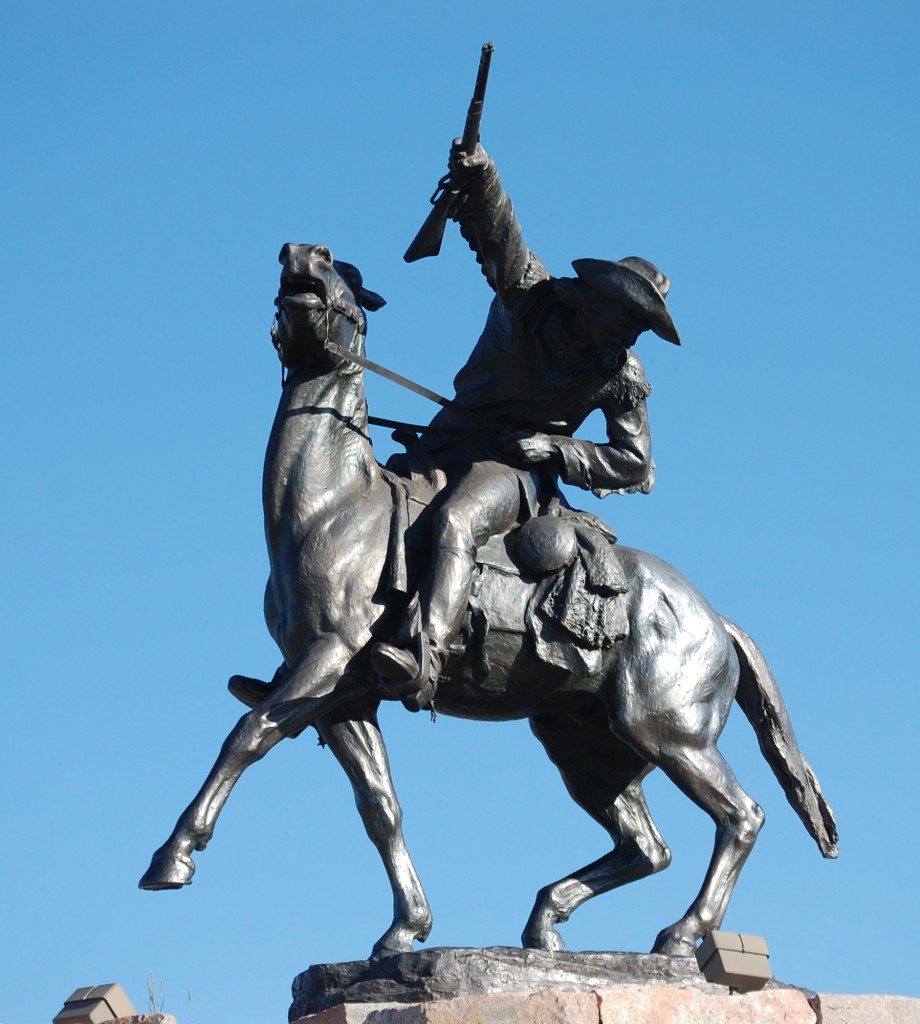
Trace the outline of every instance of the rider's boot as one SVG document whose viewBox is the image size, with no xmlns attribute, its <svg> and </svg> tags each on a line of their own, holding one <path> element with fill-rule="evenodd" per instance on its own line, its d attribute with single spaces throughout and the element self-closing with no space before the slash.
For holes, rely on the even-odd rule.
<svg viewBox="0 0 920 1024">
<path fill-rule="evenodd" d="M 387 643 L 376 643 L 371 650 L 371 660 L 374 670 L 388 689 L 398 696 L 417 690 L 424 681 L 419 657 L 410 649 Z"/>
<path fill-rule="evenodd" d="M 431 705 L 436 692 L 438 678 L 446 657 L 442 652 L 431 648 L 428 643 L 427 635 L 423 633 L 417 639 L 420 649 L 418 657 L 409 649 L 382 643 L 373 646 L 371 656 L 372 665 L 388 695 L 400 700 L 409 711 L 418 711 Z"/>
<path fill-rule="evenodd" d="M 248 707 L 254 709 L 267 697 L 278 683 L 286 667 L 283 663 L 275 673 L 270 683 L 256 678 L 240 675 L 232 675 L 228 681 L 228 688 L 229 692 Z"/>
<path fill-rule="evenodd" d="M 422 614 L 423 627 L 414 638 L 415 649 L 384 643 L 376 643 L 371 650 L 371 662 L 383 685 L 413 711 L 430 705 L 436 691 L 438 678 L 446 660 L 450 645 L 458 633 L 469 596 L 473 567 L 473 556 L 469 553 L 452 548 L 442 548 L 437 553 L 430 596 L 426 600 L 423 594 L 420 603 L 428 608 Z"/>
<path fill-rule="evenodd" d="M 430 703 L 435 693 L 438 676 L 445 659 L 441 651 L 432 648 L 426 631 L 422 630 L 414 638 L 415 649 L 384 643 L 376 643 L 371 650 L 371 663 L 388 695 L 401 700 L 408 709 L 416 711 Z"/>
</svg>

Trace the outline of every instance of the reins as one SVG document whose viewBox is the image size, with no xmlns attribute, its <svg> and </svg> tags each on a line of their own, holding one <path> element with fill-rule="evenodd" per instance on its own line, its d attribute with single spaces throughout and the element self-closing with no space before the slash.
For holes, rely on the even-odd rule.
<svg viewBox="0 0 920 1024">
<path fill-rule="evenodd" d="M 353 326 L 351 345 L 355 343 L 361 328 L 366 325 L 366 316 L 359 307 L 353 307 L 332 301 L 325 304 L 324 311 L 325 332 L 324 349 L 349 362 L 372 372 L 459 415 L 472 424 L 474 432 L 492 435 L 501 433 L 496 426 L 483 420 L 478 414 L 402 375 L 368 359 L 349 348 L 340 345 L 330 340 L 330 312 L 334 310 L 344 316 Z M 368 424 L 416 434 L 426 433 L 455 434 L 469 432 L 469 428 L 440 427 L 416 424 L 368 415 Z M 280 313 L 276 312 L 271 326 L 271 339 L 281 364 L 281 388 L 291 379 L 285 376 L 286 367 L 281 339 L 277 327 Z"/>
</svg>

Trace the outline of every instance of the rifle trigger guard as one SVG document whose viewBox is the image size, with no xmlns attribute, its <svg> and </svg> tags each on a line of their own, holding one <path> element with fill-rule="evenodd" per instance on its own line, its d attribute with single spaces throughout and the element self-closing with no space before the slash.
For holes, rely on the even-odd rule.
<svg viewBox="0 0 920 1024">
<path fill-rule="evenodd" d="M 451 183 L 450 173 L 443 176 L 438 182 L 435 190 L 430 197 L 429 201 L 432 206 L 436 205 L 440 198 L 447 190 Z"/>
</svg>

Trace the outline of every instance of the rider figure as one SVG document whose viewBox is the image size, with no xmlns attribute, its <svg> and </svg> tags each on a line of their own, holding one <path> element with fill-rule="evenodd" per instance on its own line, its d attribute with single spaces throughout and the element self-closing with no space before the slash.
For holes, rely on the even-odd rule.
<svg viewBox="0 0 920 1024">
<path fill-rule="evenodd" d="M 421 627 L 431 645 L 427 679 L 415 651 L 384 642 L 374 645 L 371 662 L 381 679 L 419 690 L 419 704 L 430 698 L 448 652 L 459 631 L 470 594 L 477 550 L 492 536 L 535 514 L 555 489 L 557 478 L 603 497 L 614 492 L 649 492 L 654 478 L 645 398 L 650 392 L 641 361 L 631 350 L 640 333 L 649 330 L 678 345 L 679 336 L 664 301 L 670 282 L 655 266 L 635 256 L 616 262 L 588 259 L 573 262 L 577 278 L 554 278 L 524 242 L 520 226 L 491 159 L 479 145 L 471 156 L 463 153 L 455 141 L 449 162 L 452 187 L 462 186 L 451 212 L 496 294 L 483 332 L 470 358 L 455 379 L 455 403 L 470 410 L 476 422 L 446 408 L 430 424 L 440 429 L 422 434 L 421 448 L 436 455 L 449 481 L 434 520 L 432 557 L 418 594 Z M 593 410 L 601 410 L 606 420 L 608 442 L 597 444 L 571 436 Z"/>
</svg>

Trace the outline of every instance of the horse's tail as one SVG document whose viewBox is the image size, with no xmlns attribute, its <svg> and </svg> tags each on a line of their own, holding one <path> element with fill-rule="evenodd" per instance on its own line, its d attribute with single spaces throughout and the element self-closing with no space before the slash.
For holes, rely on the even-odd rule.
<svg viewBox="0 0 920 1024">
<path fill-rule="evenodd" d="M 808 762 L 798 747 L 787 709 L 768 664 L 754 641 L 736 625 L 722 617 L 723 624 L 732 640 L 740 662 L 740 679 L 736 699 L 755 731 L 762 752 L 784 790 L 789 801 L 826 858 L 836 858 L 838 833 L 833 813 Z"/>
</svg>

